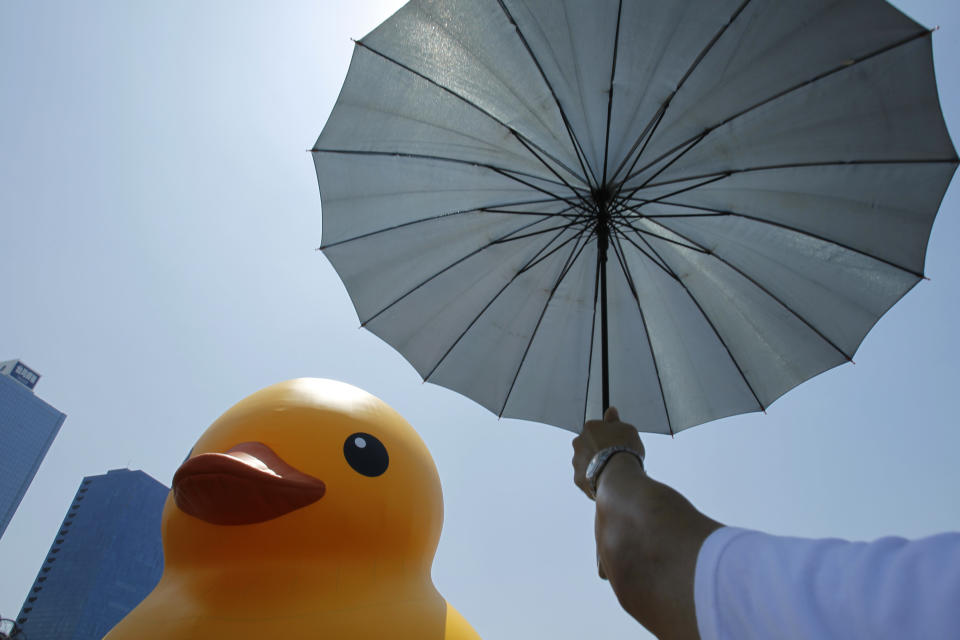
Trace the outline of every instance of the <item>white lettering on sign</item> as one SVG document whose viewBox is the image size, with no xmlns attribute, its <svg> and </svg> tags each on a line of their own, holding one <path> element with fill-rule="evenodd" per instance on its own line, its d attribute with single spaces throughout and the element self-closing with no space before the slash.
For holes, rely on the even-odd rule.
<svg viewBox="0 0 960 640">
<path fill-rule="evenodd" d="M 10 375 L 19 379 L 32 389 L 38 380 L 40 376 L 21 363 L 17 363 Z"/>
</svg>

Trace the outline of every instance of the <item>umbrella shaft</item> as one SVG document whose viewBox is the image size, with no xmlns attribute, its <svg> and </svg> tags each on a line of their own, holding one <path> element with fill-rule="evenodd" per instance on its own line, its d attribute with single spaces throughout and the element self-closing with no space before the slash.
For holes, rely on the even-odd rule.
<svg viewBox="0 0 960 640">
<path fill-rule="evenodd" d="M 608 227 L 602 220 L 598 228 L 598 264 L 600 287 L 601 343 L 602 393 L 602 409 L 604 413 L 610 405 L 609 388 L 608 341 L 607 298 L 607 269 Z"/>
</svg>

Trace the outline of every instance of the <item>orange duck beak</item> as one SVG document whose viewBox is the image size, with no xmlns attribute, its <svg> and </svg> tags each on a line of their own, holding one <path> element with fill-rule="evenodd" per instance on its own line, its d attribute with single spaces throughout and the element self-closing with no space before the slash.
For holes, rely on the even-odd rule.
<svg viewBox="0 0 960 640">
<path fill-rule="evenodd" d="M 287 463 L 265 444 L 258 442 L 244 442 L 223 453 L 205 453 L 190 458 L 184 462 L 174 475 L 172 485 L 175 504 L 183 512 L 212 524 L 221 525 L 243 525 L 264 522 L 311 504 L 322 498 L 325 492 L 325 484 L 320 480 L 296 469 Z"/>
</svg>

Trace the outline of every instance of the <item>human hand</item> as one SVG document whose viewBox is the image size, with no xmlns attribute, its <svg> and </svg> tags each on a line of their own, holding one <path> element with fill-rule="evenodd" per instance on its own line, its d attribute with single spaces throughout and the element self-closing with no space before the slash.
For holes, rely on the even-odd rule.
<svg viewBox="0 0 960 640">
<path fill-rule="evenodd" d="M 620 421 L 618 411 L 613 406 L 606 410 L 603 420 L 592 420 L 586 422 L 582 431 L 573 441 L 574 454 L 572 462 L 574 469 L 574 482 L 588 497 L 592 497 L 586 475 L 587 465 L 596 453 L 603 449 L 614 446 L 624 446 L 644 454 L 644 448 L 637 431 L 633 426 Z"/>
</svg>

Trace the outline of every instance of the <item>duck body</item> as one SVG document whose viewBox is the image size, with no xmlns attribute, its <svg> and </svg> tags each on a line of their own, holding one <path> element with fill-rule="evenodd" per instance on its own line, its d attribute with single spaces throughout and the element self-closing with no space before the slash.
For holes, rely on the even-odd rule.
<svg viewBox="0 0 960 640">
<path fill-rule="evenodd" d="M 442 524 L 442 496 L 436 467 L 418 434 L 393 410 L 378 399 L 354 387 L 333 381 L 300 378 L 263 389 L 232 407 L 205 432 L 176 474 L 163 514 L 164 574 L 154 591 L 107 635 L 106 640 L 143 640 L 177 638 L 224 640 L 264 633 L 287 639 L 358 639 L 476 640 L 480 637 L 436 589 L 429 575 Z"/>
<path fill-rule="evenodd" d="M 478 640 L 479 636 L 459 613 L 430 585 L 393 585 L 399 589 L 392 593 L 369 594 L 368 600 L 357 602 L 357 592 L 349 587 L 345 592 L 318 593 L 312 579 L 293 581 L 285 591 L 266 592 L 251 582 L 252 575 L 237 576 L 248 597 L 238 599 L 224 592 L 222 581 L 226 576 L 221 574 L 212 581 L 165 579 L 146 600 L 132 612 L 107 636 L 107 640 L 178 638 L 232 639 L 245 637 L 268 630 L 277 637 L 300 639 L 373 639 L 396 638 L 450 640 Z M 284 572 L 289 578 L 291 573 L 287 567 Z"/>
</svg>

